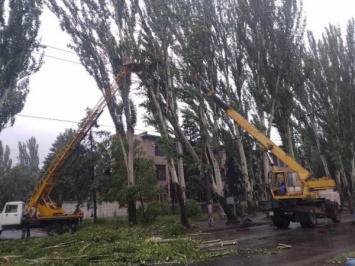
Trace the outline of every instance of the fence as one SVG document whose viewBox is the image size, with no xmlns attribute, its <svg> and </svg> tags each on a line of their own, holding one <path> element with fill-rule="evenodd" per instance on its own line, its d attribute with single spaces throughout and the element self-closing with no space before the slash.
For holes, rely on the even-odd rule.
<svg viewBox="0 0 355 266">
<path fill-rule="evenodd" d="M 127 208 L 120 208 L 118 203 L 116 202 L 104 202 L 101 204 L 97 204 L 97 217 L 123 217 L 127 216 Z M 73 214 L 76 208 L 77 202 L 63 202 L 62 207 L 65 211 L 68 214 Z M 88 218 L 93 217 L 93 213 L 94 213 L 93 207 L 89 208 L 87 203 L 83 203 L 80 207 L 81 210 L 84 214 L 84 218 Z"/>
</svg>

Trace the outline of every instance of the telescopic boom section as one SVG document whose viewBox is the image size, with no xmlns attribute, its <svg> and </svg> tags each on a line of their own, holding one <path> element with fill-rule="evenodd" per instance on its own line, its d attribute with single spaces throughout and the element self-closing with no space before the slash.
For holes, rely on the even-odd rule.
<svg viewBox="0 0 355 266">
<path fill-rule="evenodd" d="M 304 181 L 311 175 L 310 172 L 303 167 L 268 138 L 261 132 L 240 115 L 240 114 L 233 109 L 220 98 L 212 91 L 206 88 L 205 86 L 201 85 L 201 89 L 205 95 L 209 97 L 221 108 L 227 113 L 230 118 L 231 118 L 252 136 L 267 150 L 274 154 L 278 158 L 290 168 L 290 169 L 299 174 L 300 179 Z"/>
<path fill-rule="evenodd" d="M 124 65 L 124 66 L 120 73 L 116 76 L 114 85 L 109 87 L 105 94 L 91 111 L 81 124 L 71 140 L 58 152 L 42 176 L 41 176 L 36 185 L 33 193 L 29 201 L 28 207 L 28 211 L 32 213 L 31 209 L 33 208 L 40 213 L 41 216 L 58 215 L 64 214 L 64 212 L 57 206 L 51 202 L 49 196 L 62 170 L 69 159 L 76 149 L 79 147 L 80 143 L 85 137 L 88 132 L 93 126 L 102 113 L 108 102 L 114 97 L 118 90 L 120 85 L 123 83 L 128 72 L 135 72 L 139 70 L 138 64 L 133 63 L 129 63 Z M 53 208 L 53 211 L 49 210 Z M 61 211 L 57 211 L 59 208 Z"/>
</svg>

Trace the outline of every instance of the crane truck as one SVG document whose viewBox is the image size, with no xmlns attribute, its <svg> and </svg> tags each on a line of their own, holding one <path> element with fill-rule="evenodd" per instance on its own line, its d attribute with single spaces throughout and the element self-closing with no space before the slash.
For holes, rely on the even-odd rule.
<svg viewBox="0 0 355 266">
<path fill-rule="evenodd" d="M 330 218 L 335 223 L 341 222 L 341 211 L 342 211 L 339 193 L 336 189 L 336 185 L 334 180 L 328 177 L 314 178 L 308 170 L 301 165 L 293 158 L 285 152 L 226 103 L 213 91 L 208 89 L 205 85 L 200 85 L 202 92 L 208 97 L 232 119 L 242 128 L 247 131 L 250 135 L 260 143 L 267 153 L 272 167 L 269 184 L 272 200 L 258 202 L 261 210 L 269 213 L 274 225 L 280 229 L 284 229 L 288 228 L 291 222 L 299 222 L 303 228 L 312 228 L 317 226 L 317 218 Z M 273 162 L 272 157 L 270 153 L 284 163 L 287 167 L 276 166 Z"/>
<path fill-rule="evenodd" d="M 54 234 L 61 234 L 65 230 L 71 233 L 75 228 L 83 217 L 83 214 L 66 214 L 63 209 L 50 199 L 50 194 L 62 170 L 69 159 L 74 152 L 79 146 L 81 142 L 100 116 L 107 104 L 114 96 L 117 92 L 120 86 L 124 81 L 127 73 L 137 71 L 137 65 L 134 63 L 127 63 L 115 78 L 115 84 L 107 89 L 104 95 L 95 106 L 88 114 L 86 118 L 80 124 L 78 129 L 69 142 L 64 145 L 56 155 L 39 179 L 36 184 L 33 192 L 27 204 L 22 201 L 7 202 L 0 214 L 0 235 L 3 230 L 13 229 L 22 230 L 22 238 L 30 234 L 30 228 L 46 228 L 49 235 Z"/>
</svg>

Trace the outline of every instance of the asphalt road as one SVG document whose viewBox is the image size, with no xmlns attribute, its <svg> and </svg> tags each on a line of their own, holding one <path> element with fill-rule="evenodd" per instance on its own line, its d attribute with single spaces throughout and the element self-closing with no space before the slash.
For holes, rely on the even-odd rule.
<svg viewBox="0 0 355 266">
<path fill-rule="evenodd" d="M 10 230 L 8 231 L 4 231 L 2 232 L 0 237 L 0 241 L 4 240 L 8 240 L 13 239 L 11 240 L 17 239 L 21 239 L 22 231 L 20 230 Z M 47 231 L 42 229 L 31 229 L 31 238 L 35 238 L 48 236 Z"/>
<path fill-rule="evenodd" d="M 316 228 L 302 228 L 299 223 L 291 223 L 290 228 L 285 230 L 276 229 L 276 227 L 270 225 L 266 225 L 251 227 L 249 231 L 233 230 L 230 229 L 222 232 L 214 232 L 211 236 L 211 238 L 227 240 L 237 240 L 239 245 L 234 248 L 239 249 L 265 249 L 269 251 L 276 251 L 279 244 L 291 245 L 290 249 L 284 249 L 278 254 L 267 255 L 263 254 L 252 254 L 230 255 L 212 260 L 193 264 L 195 266 L 231 266 L 246 265 L 251 266 L 255 265 L 259 266 L 266 265 L 307 266 L 319 266 L 327 265 L 326 261 L 331 258 L 336 257 L 346 252 L 355 251 L 355 226 L 351 224 L 351 216 L 347 213 L 343 213 L 342 222 L 338 224 L 334 224 L 330 219 L 326 220 L 331 229 L 326 229 L 325 219 L 318 219 L 318 224 Z"/>
<path fill-rule="evenodd" d="M 226 230 L 211 232 L 209 239 L 237 240 L 239 245 L 229 247 L 241 250 L 250 249 L 264 249 L 270 251 L 279 251 L 277 248 L 279 244 L 291 245 L 291 248 L 282 250 L 279 254 L 247 254 L 243 253 L 235 255 L 230 255 L 217 258 L 213 260 L 196 263 L 190 266 L 237 266 L 241 265 L 250 266 L 261 266 L 266 265 L 271 266 L 275 265 L 296 266 L 322 266 L 327 265 L 326 261 L 331 258 L 336 257 L 348 251 L 355 251 L 355 226 L 351 224 L 351 216 L 347 213 L 343 213 L 342 222 L 338 224 L 334 224 L 330 219 L 326 220 L 331 229 L 324 230 L 326 224 L 324 219 L 318 219 L 318 224 L 316 228 L 303 228 L 297 223 L 291 223 L 290 228 L 285 230 L 280 230 L 270 224 L 250 227 L 248 231 L 244 231 L 236 228 Z M 21 231 L 3 231 L 0 237 L 0 240 L 17 239 L 21 239 Z M 34 229 L 31 232 L 31 238 L 47 236 L 46 230 Z"/>
</svg>

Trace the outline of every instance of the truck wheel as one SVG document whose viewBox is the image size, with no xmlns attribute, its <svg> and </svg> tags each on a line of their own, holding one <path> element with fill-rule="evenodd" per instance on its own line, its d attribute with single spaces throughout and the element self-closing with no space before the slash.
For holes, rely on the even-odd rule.
<svg viewBox="0 0 355 266">
<path fill-rule="evenodd" d="M 47 232 L 49 236 L 52 235 L 61 235 L 63 232 L 63 226 L 61 224 L 57 223 L 54 223 L 52 224 L 48 227 Z"/>
<path fill-rule="evenodd" d="M 74 225 L 73 224 L 69 224 L 68 227 L 68 232 L 69 234 L 73 234 L 75 229 L 74 230 Z"/>
<path fill-rule="evenodd" d="M 0 232 L 0 236 L 2 232 L 2 231 L 1 229 Z"/>
<path fill-rule="evenodd" d="M 311 228 L 313 228 L 317 226 L 317 218 L 315 214 L 310 212 L 308 214 L 308 226 Z"/>
<path fill-rule="evenodd" d="M 290 220 L 284 219 L 282 220 L 277 220 L 273 221 L 274 225 L 279 229 L 286 229 L 288 228 L 290 224 Z"/>
<path fill-rule="evenodd" d="M 341 219 L 341 214 L 338 208 L 334 209 L 334 212 L 332 217 L 331 218 L 334 223 L 340 223 Z"/>
<path fill-rule="evenodd" d="M 301 226 L 304 228 L 310 228 L 308 221 L 302 221 L 304 220 L 300 221 Z"/>
</svg>

